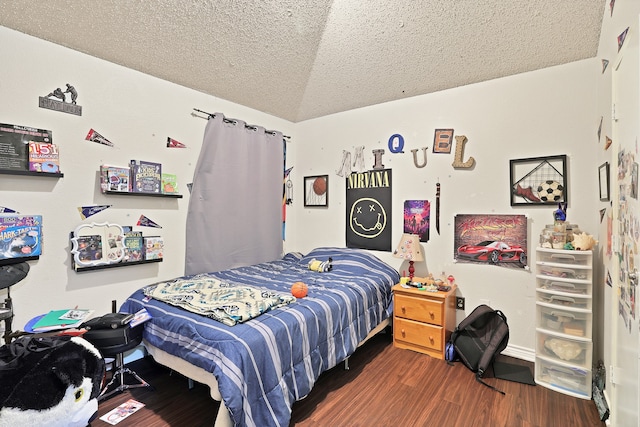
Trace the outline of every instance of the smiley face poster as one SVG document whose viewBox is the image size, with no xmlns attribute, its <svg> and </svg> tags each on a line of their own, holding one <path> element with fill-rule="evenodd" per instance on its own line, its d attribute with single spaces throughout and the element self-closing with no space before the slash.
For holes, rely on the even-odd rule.
<svg viewBox="0 0 640 427">
<path fill-rule="evenodd" d="M 346 180 L 346 247 L 384 251 L 391 251 L 391 197 L 392 173 L 391 169 L 382 169 L 351 174 Z"/>
</svg>

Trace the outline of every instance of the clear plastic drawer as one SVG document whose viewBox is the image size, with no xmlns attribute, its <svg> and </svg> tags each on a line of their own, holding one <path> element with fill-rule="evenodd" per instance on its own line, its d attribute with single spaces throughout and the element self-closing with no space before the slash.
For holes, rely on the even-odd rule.
<svg viewBox="0 0 640 427">
<path fill-rule="evenodd" d="M 559 292 L 549 291 L 539 288 L 536 294 L 538 302 L 555 305 L 556 306 L 574 309 L 592 310 L 592 298 L 589 296 L 581 294 L 574 294 L 568 295 L 564 292 Z"/>
<path fill-rule="evenodd" d="M 591 391 L 592 373 L 590 369 L 583 369 L 555 363 L 540 358 L 536 358 L 535 367 L 535 374 L 536 382 L 542 385 L 557 389 L 558 391 L 567 392 L 574 394 L 578 397 L 587 398 L 591 398 Z"/>
<path fill-rule="evenodd" d="M 543 290 L 561 295 L 576 296 L 590 296 L 592 291 L 592 284 L 588 281 L 573 281 L 564 279 L 550 278 L 539 276 L 541 277 L 537 277 L 537 289 Z"/>
<path fill-rule="evenodd" d="M 537 261 L 547 263 L 562 264 L 584 266 L 591 266 L 592 252 L 588 251 L 546 250 L 538 248 L 537 253 Z"/>
<path fill-rule="evenodd" d="M 592 317 L 591 313 L 586 311 L 572 310 L 568 309 L 566 310 L 554 305 L 538 303 L 536 307 L 537 315 L 537 324 L 540 328 L 568 335 L 585 338 L 591 338 L 592 334 Z"/>
<path fill-rule="evenodd" d="M 552 279 L 580 280 L 591 281 L 591 269 L 583 269 L 576 266 L 562 266 L 542 265 L 538 264 L 538 271 L 540 276 L 548 277 Z"/>
<path fill-rule="evenodd" d="M 566 363 L 578 366 L 585 369 L 591 369 L 592 351 L 592 345 L 591 340 L 577 338 L 561 333 L 557 335 L 538 329 L 537 332 L 536 355 L 541 356 L 552 361 Z"/>
</svg>

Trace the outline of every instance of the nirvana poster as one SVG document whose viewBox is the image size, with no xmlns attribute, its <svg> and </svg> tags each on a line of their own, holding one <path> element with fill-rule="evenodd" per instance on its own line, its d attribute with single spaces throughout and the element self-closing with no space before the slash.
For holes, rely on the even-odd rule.
<svg viewBox="0 0 640 427">
<path fill-rule="evenodd" d="M 527 218 L 523 215 L 471 215 L 456 215 L 454 229 L 454 257 L 456 261 L 461 262 L 496 265 L 517 268 L 527 268 Z"/>
<path fill-rule="evenodd" d="M 391 251 L 391 197 L 392 173 L 391 169 L 370 170 L 362 173 L 353 173 L 346 178 L 346 246 L 350 248 L 357 248 L 384 251 Z"/>
</svg>

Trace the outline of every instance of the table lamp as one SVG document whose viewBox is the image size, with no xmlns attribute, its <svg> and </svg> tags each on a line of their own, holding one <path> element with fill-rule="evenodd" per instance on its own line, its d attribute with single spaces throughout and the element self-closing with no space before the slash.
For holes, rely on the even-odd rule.
<svg viewBox="0 0 640 427">
<path fill-rule="evenodd" d="M 394 257 L 409 261 L 409 278 L 412 282 L 414 275 L 415 269 L 413 264 L 424 260 L 422 251 L 420 247 L 419 235 L 404 233 L 396 249 L 393 253 Z"/>
</svg>

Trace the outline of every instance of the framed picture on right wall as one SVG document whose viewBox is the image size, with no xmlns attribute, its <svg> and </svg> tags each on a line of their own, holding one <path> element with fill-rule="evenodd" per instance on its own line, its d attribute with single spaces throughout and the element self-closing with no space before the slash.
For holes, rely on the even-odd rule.
<svg viewBox="0 0 640 427">
<path fill-rule="evenodd" d="M 539 157 L 510 160 L 510 206 L 525 205 L 543 205 L 556 204 L 561 202 L 568 203 L 567 155 Z"/>
<path fill-rule="evenodd" d="M 610 201 L 610 166 L 608 162 L 604 162 L 599 168 L 599 197 L 601 201 Z"/>
</svg>

